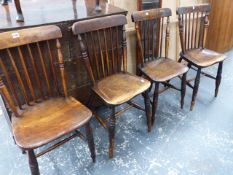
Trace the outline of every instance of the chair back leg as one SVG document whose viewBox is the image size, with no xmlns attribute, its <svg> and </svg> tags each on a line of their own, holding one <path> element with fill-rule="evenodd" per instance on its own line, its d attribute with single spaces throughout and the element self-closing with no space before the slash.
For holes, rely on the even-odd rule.
<svg viewBox="0 0 233 175">
<path fill-rule="evenodd" d="M 216 85 L 215 92 L 215 96 L 216 98 L 218 94 L 219 88 L 221 81 L 222 75 L 221 77 L 222 73 L 223 62 L 220 62 L 218 68 L 216 79 Z"/>
<path fill-rule="evenodd" d="M 32 175 L 40 175 L 38 164 L 35 154 L 33 150 L 28 150 L 29 165 L 30 166 L 31 174 Z"/>
<path fill-rule="evenodd" d="M 183 109 L 184 103 L 184 99 L 186 92 L 186 77 L 187 73 L 185 73 L 184 75 L 183 73 L 181 84 L 181 109 Z"/>
</svg>

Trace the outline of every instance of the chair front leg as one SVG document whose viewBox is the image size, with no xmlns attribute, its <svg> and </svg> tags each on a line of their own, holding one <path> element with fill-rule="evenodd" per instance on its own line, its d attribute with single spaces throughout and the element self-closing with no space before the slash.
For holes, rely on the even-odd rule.
<svg viewBox="0 0 233 175">
<path fill-rule="evenodd" d="M 112 108 L 112 112 L 110 118 L 108 126 L 109 134 L 109 158 L 113 158 L 113 154 L 115 142 L 115 124 L 116 120 L 115 115 L 115 106 L 110 107 Z"/>
<path fill-rule="evenodd" d="M 184 99 L 186 91 L 186 77 L 187 73 L 185 73 L 184 75 L 183 73 L 181 84 L 181 109 L 183 109 L 184 103 Z"/>
<path fill-rule="evenodd" d="M 215 95 L 215 97 L 217 97 L 219 89 L 219 88 L 221 81 L 222 75 L 221 77 L 222 73 L 223 62 L 220 62 L 218 68 L 216 79 Z"/>
<path fill-rule="evenodd" d="M 33 150 L 28 150 L 29 165 L 30 166 L 31 174 L 32 175 L 40 175 L 39 168 L 38 169 L 38 164 L 35 154 Z"/>
<path fill-rule="evenodd" d="M 149 93 L 149 89 L 145 91 L 143 95 L 144 99 L 145 106 L 145 110 L 147 119 L 148 132 L 152 131 L 151 130 L 152 124 L 152 118 L 151 114 L 150 101 Z"/>
<path fill-rule="evenodd" d="M 199 86 L 200 81 L 201 69 L 202 68 L 198 68 L 197 73 L 195 80 L 194 88 L 193 89 L 192 99 L 190 109 L 192 111 L 195 104 L 195 102 Z"/>
<path fill-rule="evenodd" d="M 92 129 L 90 125 L 90 120 L 85 126 L 86 131 L 86 135 L 88 143 L 88 146 L 91 153 L 91 157 L 94 163 L 96 162 L 95 146 L 94 142 Z"/>
<path fill-rule="evenodd" d="M 152 127 L 154 125 L 155 119 L 155 114 L 157 110 L 158 102 L 159 88 L 159 82 L 155 82 L 155 86 L 154 91 L 153 98 L 152 113 Z"/>
</svg>

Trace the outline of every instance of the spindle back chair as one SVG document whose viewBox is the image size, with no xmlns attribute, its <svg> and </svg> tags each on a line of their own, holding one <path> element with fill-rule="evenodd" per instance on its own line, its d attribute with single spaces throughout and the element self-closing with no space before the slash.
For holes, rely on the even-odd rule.
<svg viewBox="0 0 233 175">
<path fill-rule="evenodd" d="M 64 63 L 61 48 L 61 44 L 59 40 L 62 36 L 61 30 L 56 25 L 45 26 L 1 33 L 0 34 L 0 92 L 9 108 L 9 114 L 6 118 L 11 129 L 16 144 L 24 151 L 28 152 L 30 168 L 32 174 L 39 174 L 38 164 L 36 158 L 42 155 L 64 143 L 77 136 L 83 136 L 77 129 L 85 125 L 87 133 L 89 146 L 92 154 L 93 162 L 95 159 L 95 155 L 93 137 L 89 122 L 92 116 L 91 111 L 73 98 L 68 96 L 64 67 Z M 35 155 L 33 150 L 74 131 L 77 132 L 69 137 L 64 139 L 47 149 Z"/>
<path fill-rule="evenodd" d="M 113 16 L 77 22 L 72 27 L 74 35 L 77 35 L 81 53 L 81 57 L 86 67 L 93 86 L 92 88 L 94 93 L 91 97 L 97 96 L 100 99 L 109 107 L 111 108 L 111 116 L 105 120 L 95 113 L 97 120 L 109 131 L 109 157 L 113 158 L 113 153 L 115 138 L 115 117 L 131 107 L 136 107 L 144 111 L 144 109 L 130 100 L 142 93 L 144 93 L 148 126 L 148 131 L 151 131 L 151 121 L 149 101 L 147 90 L 150 86 L 150 82 L 140 77 L 127 73 L 127 55 L 125 27 L 124 25 L 127 23 L 125 15 L 115 15 Z M 115 107 L 124 103 L 128 103 L 130 106 L 123 110 L 115 112 Z M 90 100 L 90 107 L 93 100 Z"/>
<path fill-rule="evenodd" d="M 226 57 L 224 55 L 207 49 L 205 47 L 205 41 L 208 28 L 209 24 L 208 16 L 211 9 L 210 4 L 204 4 L 202 5 L 191 6 L 185 7 L 181 7 L 177 8 L 177 12 L 179 23 L 179 29 L 180 41 L 182 50 L 180 56 L 179 62 L 181 62 L 183 59 L 188 62 L 188 66 L 193 70 L 197 71 L 197 74 L 195 80 L 194 86 L 189 83 L 195 79 L 187 80 L 187 85 L 193 89 L 193 93 L 192 98 L 190 110 L 192 110 L 195 104 L 195 101 L 199 87 L 200 77 L 201 74 L 210 78 L 216 80 L 215 97 L 217 97 L 219 87 L 221 80 L 221 76 L 223 61 Z M 216 77 L 213 76 L 201 71 L 202 68 L 208 67 L 213 65 L 219 63 L 218 72 Z"/>
<path fill-rule="evenodd" d="M 155 118 L 155 114 L 157 109 L 158 101 L 158 97 L 159 93 L 163 92 L 168 89 L 171 88 L 181 91 L 181 108 L 183 108 L 184 103 L 185 91 L 185 87 L 186 73 L 189 69 L 187 67 L 179 63 L 174 60 L 168 58 L 168 54 L 170 34 L 170 29 L 169 25 L 170 21 L 169 17 L 171 16 L 171 10 L 167 8 L 160 8 L 151 10 L 137 11 L 132 13 L 132 19 L 135 24 L 137 39 L 137 44 L 139 47 L 139 59 L 137 67 L 141 75 L 149 78 L 151 82 L 155 84 L 153 100 L 152 115 L 152 124 L 154 124 Z M 183 76 L 180 89 L 169 83 L 171 79 L 172 79 L 181 75 Z M 165 85 L 165 89 L 159 90 L 159 85 L 160 83 Z"/>
<path fill-rule="evenodd" d="M 162 8 L 164 9 L 156 9 L 148 10 L 133 12 L 132 17 L 133 22 L 135 22 L 135 27 L 137 31 L 137 38 L 141 41 L 137 44 L 139 44 L 140 54 L 139 61 L 138 65 L 143 64 L 147 62 L 155 60 L 157 58 L 166 57 L 167 59 L 168 55 L 169 42 L 170 32 L 169 22 L 170 23 L 171 10 L 167 8 Z"/>
</svg>

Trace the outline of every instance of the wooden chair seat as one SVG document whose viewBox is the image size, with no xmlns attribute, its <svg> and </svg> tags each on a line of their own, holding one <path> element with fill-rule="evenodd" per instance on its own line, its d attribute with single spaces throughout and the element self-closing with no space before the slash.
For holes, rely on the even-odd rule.
<svg viewBox="0 0 233 175">
<path fill-rule="evenodd" d="M 20 117 L 12 117 L 12 122 L 13 134 L 16 142 L 21 148 L 28 149 L 33 149 L 48 143 L 76 129 L 77 129 L 85 124 L 91 119 L 92 115 L 91 111 L 75 99 L 71 97 L 65 98 L 59 97 L 57 98 L 52 98 L 37 104 L 35 106 L 31 106 L 25 109 L 22 113 Z"/>
<path fill-rule="evenodd" d="M 148 89 L 150 87 L 150 83 L 149 81 L 145 79 L 128 73 L 122 73 L 124 72 L 115 74 L 109 76 L 98 82 L 96 84 L 93 88 L 94 91 L 108 104 L 115 105 L 119 105 L 124 103 L 130 100 L 134 97 Z"/>
<path fill-rule="evenodd" d="M 141 67 L 141 71 L 153 81 L 158 82 L 162 82 L 166 81 L 183 74 L 187 72 L 188 71 L 188 67 L 175 61 L 168 58 L 159 58 L 159 59 L 149 62 L 146 63 L 142 69 Z"/>
<path fill-rule="evenodd" d="M 210 50 L 203 48 L 205 49 L 198 48 L 200 49 L 194 49 L 186 51 L 184 55 L 183 54 L 184 59 L 187 59 L 187 61 L 191 62 L 197 66 L 200 67 L 207 67 L 217 63 L 221 62 L 226 58 L 225 55 L 218 53 L 214 51 Z"/>
</svg>

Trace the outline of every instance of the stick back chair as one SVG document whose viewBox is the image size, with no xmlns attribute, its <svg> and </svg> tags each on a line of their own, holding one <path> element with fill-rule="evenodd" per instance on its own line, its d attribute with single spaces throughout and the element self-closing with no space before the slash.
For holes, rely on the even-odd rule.
<svg viewBox="0 0 233 175">
<path fill-rule="evenodd" d="M 151 129 L 151 120 L 149 98 L 147 90 L 150 86 L 150 82 L 140 77 L 131 74 L 127 72 L 127 54 L 125 29 L 124 25 L 127 23 L 125 15 L 114 15 L 114 16 L 88 20 L 89 21 L 81 21 L 74 24 L 72 28 L 74 35 L 78 36 L 79 45 L 81 50 L 81 58 L 84 62 L 93 86 L 92 89 L 95 95 L 105 103 L 111 110 L 111 116 L 105 120 L 95 113 L 97 120 L 109 131 L 109 157 L 113 158 L 113 153 L 115 138 L 115 121 L 117 116 L 132 106 L 143 110 L 145 109 L 130 100 L 136 96 L 145 92 L 144 97 L 145 101 L 148 129 L 149 132 Z M 130 106 L 123 110 L 116 112 L 115 107 L 127 102 Z"/>
<path fill-rule="evenodd" d="M 208 49 L 204 48 L 204 45 L 207 31 L 209 24 L 208 16 L 211 9 L 211 7 L 208 3 L 203 5 L 191 6 L 185 7 L 181 7 L 177 8 L 177 12 L 179 23 L 179 29 L 180 41 L 182 50 L 180 56 L 179 63 L 183 60 L 187 61 L 189 67 L 197 72 L 195 80 L 194 87 L 190 82 L 195 79 L 187 80 L 187 85 L 193 89 L 192 99 L 190 109 L 191 111 L 194 107 L 200 81 L 200 76 L 201 74 L 212 79 L 216 80 L 215 97 L 217 97 L 220 83 L 221 82 L 221 78 L 223 63 L 225 57 L 224 55 Z M 215 64 L 219 64 L 217 74 L 217 76 L 215 77 L 204 72 L 202 72 L 202 69 L 211 66 Z"/>
<path fill-rule="evenodd" d="M 39 171 L 37 160 L 36 158 L 54 149 L 64 143 L 77 136 L 85 139 L 82 133 L 76 130 L 85 125 L 88 143 L 93 161 L 95 161 L 95 149 L 92 132 L 89 121 L 93 117 L 90 110 L 72 97 L 68 96 L 61 45 L 59 40 L 62 36 L 60 29 L 55 25 L 45 26 L 1 33 L 0 36 L 0 92 L 5 100 L 9 114 L 6 118 L 11 130 L 15 142 L 23 151 L 28 153 L 31 174 L 38 175 Z M 34 150 L 35 149 L 64 136 L 71 133 L 74 133 L 69 137 L 64 138 L 45 150 L 35 155 Z"/>
<path fill-rule="evenodd" d="M 188 68 L 174 60 L 168 58 L 169 38 L 170 33 L 169 24 L 169 18 L 171 15 L 171 10 L 167 8 L 157 8 L 159 9 L 154 9 L 142 11 L 137 11 L 132 13 L 132 20 L 135 24 L 137 39 L 137 43 L 139 47 L 139 58 L 137 67 L 141 75 L 147 77 L 155 86 L 152 105 L 152 125 L 155 120 L 155 114 L 157 109 L 159 92 L 161 93 L 170 88 L 177 89 L 175 90 L 181 91 L 181 107 L 183 109 L 186 86 L 185 87 L 186 73 Z M 181 75 L 182 75 L 181 89 L 180 89 L 169 83 L 170 80 Z M 159 90 L 159 84 L 163 84 L 166 88 Z"/>
</svg>

